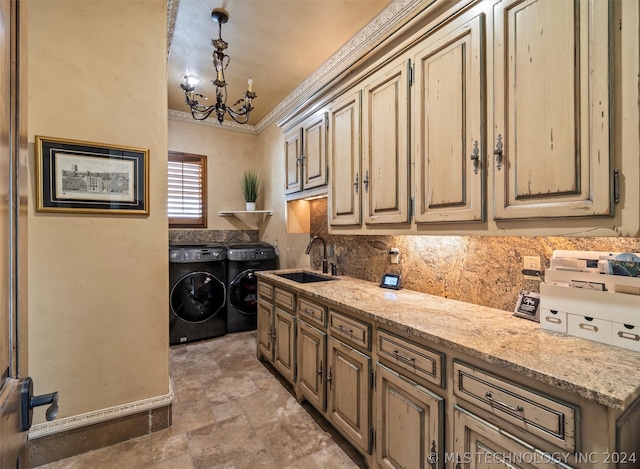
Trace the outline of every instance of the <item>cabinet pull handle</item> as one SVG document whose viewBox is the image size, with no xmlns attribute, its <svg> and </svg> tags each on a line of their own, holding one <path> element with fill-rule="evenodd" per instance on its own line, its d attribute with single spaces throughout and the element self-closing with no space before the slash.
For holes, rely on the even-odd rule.
<svg viewBox="0 0 640 469">
<path fill-rule="evenodd" d="M 479 152 L 478 142 L 476 139 L 473 144 L 473 149 L 470 158 L 472 160 L 474 169 L 474 174 L 477 174 L 479 170 L 480 165 Z"/>
<path fill-rule="evenodd" d="M 503 148 L 502 137 L 500 133 L 497 138 L 497 141 L 496 146 L 493 152 L 494 155 L 496 160 L 497 165 L 497 169 L 500 171 L 502 166 L 503 156 Z"/>
<path fill-rule="evenodd" d="M 366 192 L 368 192 L 369 184 L 369 173 L 366 169 L 365 178 L 363 181 L 364 187 Z"/>
<path fill-rule="evenodd" d="M 626 339 L 634 340 L 636 341 L 640 341 L 640 336 L 636 334 L 633 334 L 622 331 L 618 331 L 617 335 L 621 338 Z"/>
<path fill-rule="evenodd" d="M 494 403 L 509 410 L 517 412 L 523 412 L 524 408 L 523 407 L 519 405 L 516 407 L 511 406 L 505 403 L 495 399 L 490 391 L 487 391 L 485 395 L 486 398 L 492 403 Z"/>
<path fill-rule="evenodd" d="M 312 316 L 314 316 L 315 315 L 313 310 L 310 310 L 306 308 L 303 309 L 304 313 L 311 315 Z"/>
<path fill-rule="evenodd" d="M 356 172 L 355 179 L 353 184 L 355 189 L 355 190 L 356 195 L 359 191 L 359 172 Z"/>
<path fill-rule="evenodd" d="M 332 368 L 330 367 L 328 375 L 326 379 L 328 384 L 329 384 L 330 390 L 332 386 Z"/>
<path fill-rule="evenodd" d="M 406 357 L 401 354 L 400 354 L 398 350 L 394 350 L 393 352 L 397 359 L 399 359 L 406 362 L 415 362 L 415 357 L 409 357 L 411 358 Z"/>
<path fill-rule="evenodd" d="M 347 329 L 341 325 L 338 325 L 338 327 L 342 333 L 346 332 L 350 334 L 351 335 L 353 335 L 353 330 L 351 329 Z"/>
<path fill-rule="evenodd" d="M 590 324 L 580 323 L 579 326 L 580 329 L 586 330 L 598 333 L 598 327 Z"/>
<path fill-rule="evenodd" d="M 307 157 L 303 154 L 305 153 L 301 154 L 301 162 L 303 166 L 304 166 L 306 158 Z"/>
<path fill-rule="evenodd" d="M 548 316 L 544 318 L 546 319 L 545 320 L 549 322 L 557 324 L 561 324 L 562 322 L 562 320 L 558 318 L 554 317 L 550 317 Z"/>
<path fill-rule="evenodd" d="M 296 167 L 298 168 L 301 162 L 301 155 L 297 157 L 296 160 Z"/>
<path fill-rule="evenodd" d="M 321 359 L 320 363 L 320 367 L 317 371 L 317 374 L 321 376 L 323 373 L 323 363 Z"/>
</svg>

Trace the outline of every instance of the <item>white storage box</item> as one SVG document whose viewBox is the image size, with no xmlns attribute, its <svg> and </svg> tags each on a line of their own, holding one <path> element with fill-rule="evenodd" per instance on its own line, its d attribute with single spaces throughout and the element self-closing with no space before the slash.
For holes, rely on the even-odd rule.
<svg viewBox="0 0 640 469">
<path fill-rule="evenodd" d="M 640 289 L 640 278 L 576 271 L 547 269 L 545 273 L 545 282 L 540 285 L 541 328 L 556 332 L 560 332 L 622 347 L 640 351 L 640 295 L 619 292 L 620 290 L 633 292 Z M 591 259 L 603 253 L 587 253 L 560 251 L 561 255 L 569 254 Z M 589 288 L 579 288 L 570 285 L 583 284 L 589 281 Z"/>
</svg>

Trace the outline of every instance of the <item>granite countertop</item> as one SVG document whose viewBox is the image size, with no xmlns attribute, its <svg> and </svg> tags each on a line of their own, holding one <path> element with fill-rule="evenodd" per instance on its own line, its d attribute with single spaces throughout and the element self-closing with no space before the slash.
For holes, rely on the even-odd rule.
<svg viewBox="0 0 640 469">
<path fill-rule="evenodd" d="M 625 349 L 541 329 L 538 323 L 513 316 L 511 312 L 495 309 L 408 290 L 397 291 L 380 288 L 377 284 L 347 277 L 339 277 L 333 281 L 301 284 L 278 276 L 274 272 L 294 272 L 302 269 L 287 270 L 255 272 L 260 278 L 336 306 L 344 310 L 402 330 L 432 342 L 518 373 L 612 408 L 625 409 L 640 395 L 640 353 Z"/>
</svg>

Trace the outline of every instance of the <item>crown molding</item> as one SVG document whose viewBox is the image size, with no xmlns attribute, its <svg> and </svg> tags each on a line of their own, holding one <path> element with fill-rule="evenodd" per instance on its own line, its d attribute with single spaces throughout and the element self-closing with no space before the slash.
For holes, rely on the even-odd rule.
<svg viewBox="0 0 640 469">
<path fill-rule="evenodd" d="M 195 120 L 190 113 L 168 109 L 168 119 L 170 120 L 182 122 L 190 124 L 194 124 L 212 127 L 219 129 L 240 132 L 256 135 L 259 133 L 256 126 L 245 124 L 239 124 L 235 122 L 226 120 L 221 124 L 215 119 Z"/>
<path fill-rule="evenodd" d="M 29 438 L 30 440 L 86 426 L 107 421 L 153 409 L 167 406 L 173 402 L 174 398 L 174 393 L 172 383 L 170 378 L 169 383 L 169 392 L 163 395 L 87 413 L 34 425 L 29 429 Z"/>
<path fill-rule="evenodd" d="M 263 118 L 256 126 L 259 132 L 276 120 L 288 114 L 303 103 L 316 92 L 328 84 L 392 33 L 405 24 L 420 11 L 432 4 L 437 0 L 395 0 L 390 4 L 367 25 L 362 29 L 348 42 L 325 62 L 302 83 Z"/>
<path fill-rule="evenodd" d="M 179 4 L 180 0 L 167 0 L 167 60 L 168 64 L 171 53 L 171 48 L 175 27 Z"/>
</svg>

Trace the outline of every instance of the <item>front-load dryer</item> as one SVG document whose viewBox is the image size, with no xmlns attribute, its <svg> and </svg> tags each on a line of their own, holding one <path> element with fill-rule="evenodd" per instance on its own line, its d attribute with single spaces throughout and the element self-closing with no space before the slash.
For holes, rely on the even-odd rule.
<svg viewBox="0 0 640 469">
<path fill-rule="evenodd" d="M 269 244 L 260 242 L 256 243 L 227 244 L 228 279 L 227 331 L 232 332 L 257 329 L 257 280 L 256 271 L 273 270 L 277 268 L 277 257 L 275 248 Z"/>
<path fill-rule="evenodd" d="M 169 305 L 170 345 L 185 343 L 220 336 L 226 334 L 226 302 L 227 298 L 226 257 L 226 248 L 220 244 L 209 244 L 207 245 L 175 245 L 169 247 L 169 282 L 170 286 Z"/>
</svg>

